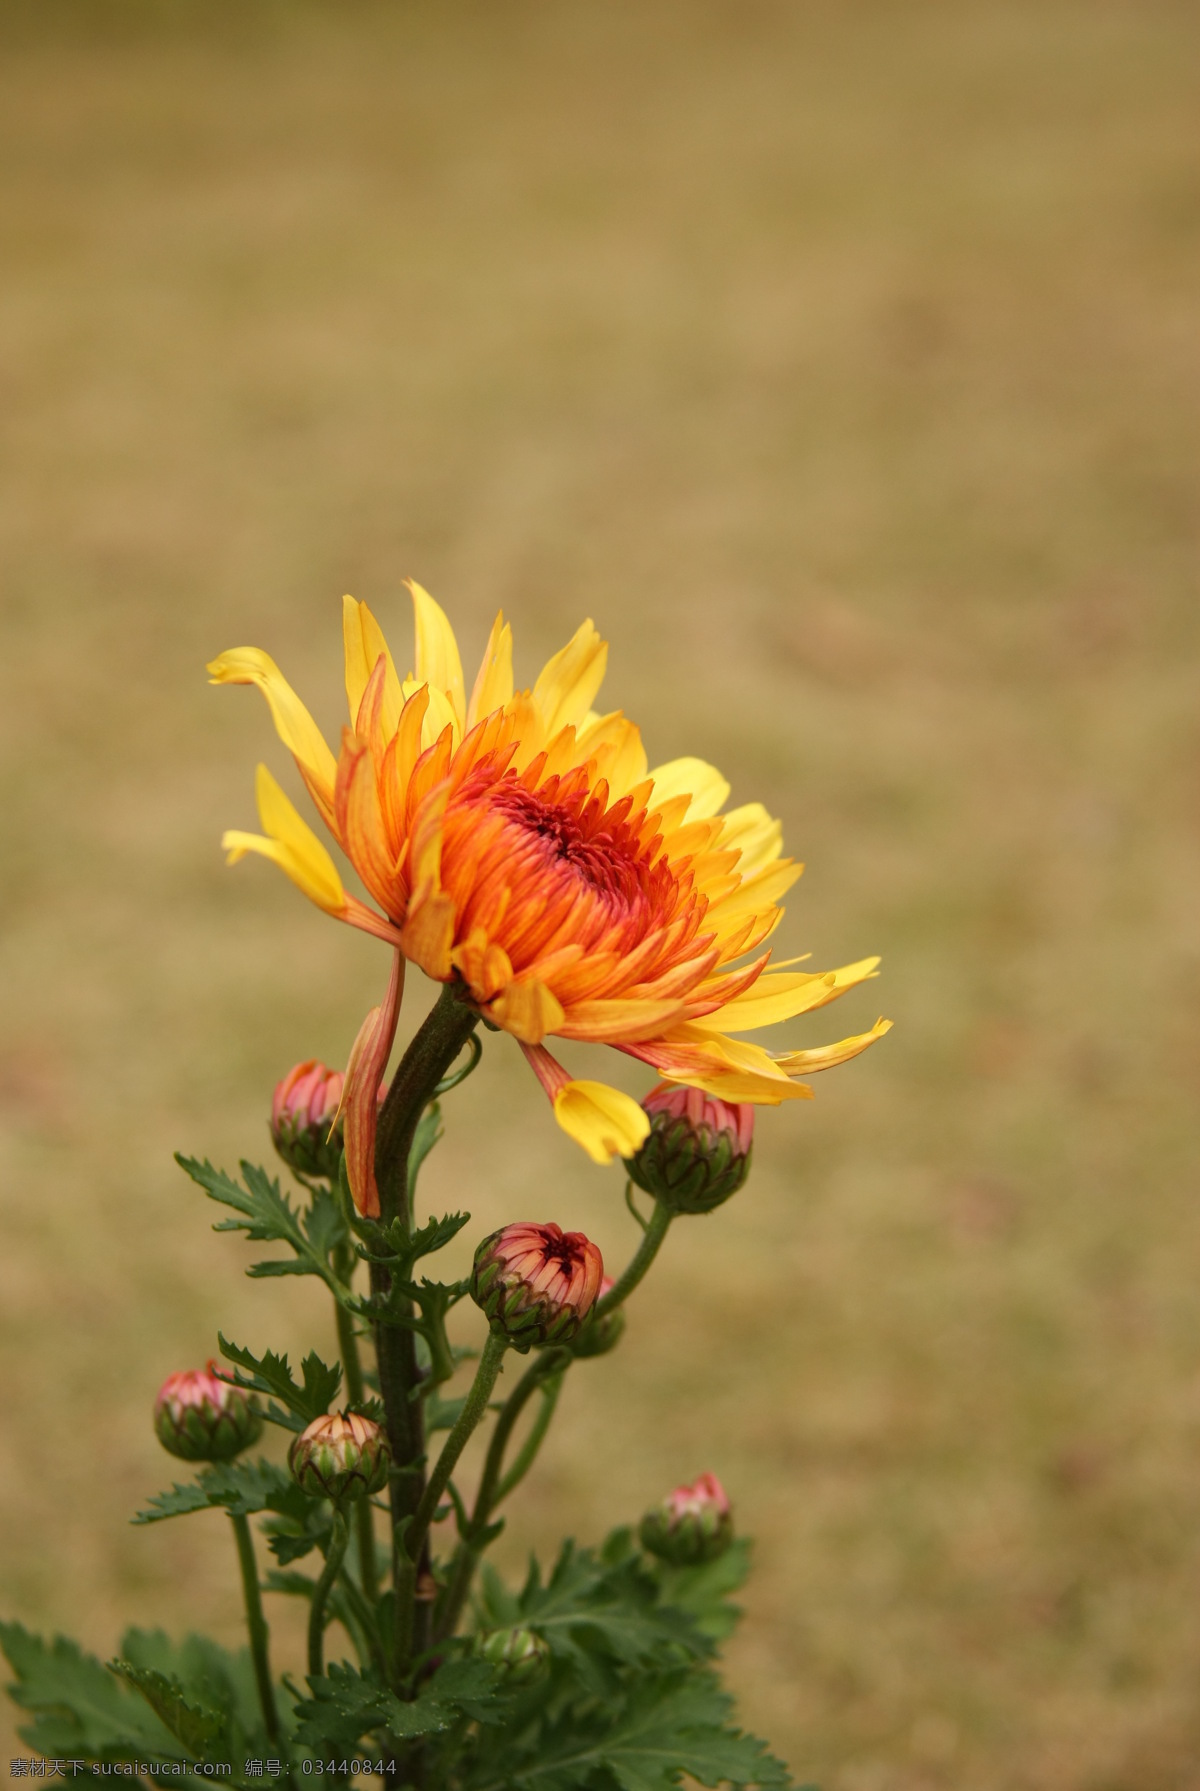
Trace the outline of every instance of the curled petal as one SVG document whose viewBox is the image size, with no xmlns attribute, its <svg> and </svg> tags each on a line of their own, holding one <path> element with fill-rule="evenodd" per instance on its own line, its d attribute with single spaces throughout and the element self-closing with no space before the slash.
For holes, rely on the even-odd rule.
<svg viewBox="0 0 1200 1791">
<path fill-rule="evenodd" d="M 892 1028 L 892 1021 L 880 1017 L 868 1032 L 852 1036 L 830 1045 L 776 1055 L 776 1061 L 789 1077 L 815 1073 L 838 1065 L 862 1053 Z"/>
<path fill-rule="evenodd" d="M 221 840 L 230 864 L 238 862 L 247 852 L 255 852 L 274 861 L 317 906 L 340 917 L 347 907 L 347 898 L 332 857 L 300 816 L 265 765 L 258 765 L 256 777 L 256 795 L 260 818 L 268 838 L 234 830 L 227 831 Z"/>
<path fill-rule="evenodd" d="M 393 956 L 393 967 L 383 1005 L 369 1011 L 352 1048 L 346 1073 L 340 1111 L 344 1118 L 345 1160 L 348 1180 L 356 1208 L 365 1217 L 378 1218 L 381 1210 L 374 1164 L 378 1109 L 378 1094 L 394 1040 L 404 982 L 405 958 L 398 949 Z"/>
<path fill-rule="evenodd" d="M 334 757 L 315 722 L 271 657 L 258 648 L 238 648 L 223 653 L 206 667 L 212 683 L 256 684 L 267 700 L 279 737 L 292 753 L 315 796 L 327 805 L 331 800 L 336 768 Z"/>
<path fill-rule="evenodd" d="M 603 1083 L 587 1080 L 568 1081 L 554 1098 L 554 1114 L 559 1125 L 597 1164 L 607 1165 L 616 1157 L 631 1157 L 649 1134 L 650 1122 L 642 1108 L 628 1095 Z"/>
</svg>

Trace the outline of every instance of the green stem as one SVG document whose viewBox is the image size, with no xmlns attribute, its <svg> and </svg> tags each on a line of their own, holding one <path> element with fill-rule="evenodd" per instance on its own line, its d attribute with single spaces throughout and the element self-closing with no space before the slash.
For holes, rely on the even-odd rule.
<svg viewBox="0 0 1200 1791">
<path fill-rule="evenodd" d="M 665 1206 L 656 1201 L 652 1214 L 639 1247 L 623 1273 L 605 1296 L 596 1304 L 595 1315 L 598 1320 L 623 1303 L 641 1282 L 654 1260 L 674 1216 Z"/>
<path fill-rule="evenodd" d="M 328 1595 L 336 1579 L 348 1545 L 349 1533 L 343 1511 L 335 1504 L 332 1534 L 324 1568 L 313 1592 L 308 1630 L 308 1672 L 311 1677 L 320 1677 L 323 1672 L 324 1611 Z"/>
<path fill-rule="evenodd" d="M 262 1714 L 268 1738 L 275 1744 L 280 1741 L 280 1727 L 269 1663 L 269 1632 L 263 1610 L 260 1587 L 252 1537 L 246 1515 L 230 1514 L 239 1557 L 249 1638 Z"/>
<path fill-rule="evenodd" d="M 485 1414 L 509 1342 L 501 1333 L 489 1332 L 472 1385 L 459 1416 L 448 1436 L 405 1537 L 397 1577 L 398 1601 L 411 1605 L 418 1567 L 438 1504 L 467 1440 Z M 399 1628 L 398 1641 L 403 1665 L 407 1665 L 413 1642 L 411 1623 L 408 1629 Z"/>
<path fill-rule="evenodd" d="M 371 1500 L 363 1498 L 356 1501 L 354 1518 L 360 1579 L 364 1596 L 372 1609 L 378 1600 L 378 1577 Z M 365 1386 L 353 1317 L 339 1301 L 335 1305 L 339 1347 L 349 1403 L 357 1407 L 364 1401 Z"/>
<path fill-rule="evenodd" d="M 529 1469 L 544 1438 L 561 1388 L 563 1374 L 573 1358 L 567 1350 L 549 1348 L 536 1357 L 505 1403 L 492 1434 L 470 1521 L 456 1552 L 449 1581 L 439 1609 L 435 1640 L 444 1640 L 457 1626 L 482 1550 L 478 1543 L 496 1506 L 503 1500 Z M 534 1392 L 542 1391 L 543 1405 L 511 1471 L 501 1480 L 502 1463 L 515 1425 Z"/>
<path fill-rule="evenodd" d="M 414 1608 L 417 1569 L 399 1540 L 404 1525 L 413 1520 L 421 1500 L 425 1443 L 421 1401 L 413 1397 L 419 1379 L 414 1333 L 403 1325 L 378 1323 L 375 1333 L 380 1388 L 393 1464 L 390 1486 L 397 1675 L 402 1671 L 416 1629 L 418 1646 L 425 1646 L 428 1605 L 422 1604 L 420 1618 Z M 401 1059 L 378 1117 L 375 1166 L 384 1225 L 398 1218 L 407 1232 L 411 1227 L 408 1190 L 408 1166 L 414 1134 L 422 1112 L 478 1023 L 478 1015 L 460 1001 L 457 986 L 448 983 Z M 391 1285 L 388 1270 L 377 1263 L 371 1266 L 371 1292 L 376 1297 L 386 1296 Z"/>
</svg>

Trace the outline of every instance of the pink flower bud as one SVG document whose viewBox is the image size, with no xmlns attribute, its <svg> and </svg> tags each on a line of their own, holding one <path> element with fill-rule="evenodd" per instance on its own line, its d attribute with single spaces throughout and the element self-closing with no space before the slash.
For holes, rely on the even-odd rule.
<svg viewBox="0 0 1200 1791">
<path fill-rule="evenodd" d="M 643 1518 L 639 1532 L 642 1547 L 674 1566 L 695 1566 L 716 1559 L 730 1546 L 733 1534 L 730 1503 L 719 1480 L 714 1474 L 705 1473 L 691 1486 L 679 1486 L 666 1499 Z"/>
<path fill-rule="evenodd" d="M 571 1345 L 573 1355 L 580 1359 L 594 1358 L 607 1353 L 617 1344 L 625 1328 L 626 1316 L 622 1307 L 618 1307 L 600 1316 L 594 1307 Z M 615 1283 L 611 1277 L 603 1276 L 596 1302 L 602 1301 Z"/>
<path fill-rule="evenodd" d="M 243 1391 L 220 1376 L 216 1361 L 210 1361 L 206 1370 L 184 1371 L 171 1374 L 159 1389 L 154 1408 L 154 1425 L 159 1441 L 170 1453 L 184 1460 L 213 1462 L 229 1460 L 256 1441 L 262 1430 L 262 1418 Z"/>
<path fill-rule="evenodd" d="M 336 1179 L 343 1150 L 341 1122 L 330 1134 L 341 1101 L 344 1077 L 340 1071 L 332 1071 L 316 1060 L 308 1060 L 293 1067 L 277 1085 L 272 1099 L 271 1132 L 275 1148 L 287 1165 L 303 1174 Z"/>
<path fill-rule="evenodd" d="M 290 1445 L 288 1460 L 292 1475 L 302 1489 L 314 1497 L 326 1497 L 339 1502 L 379 1491 L 387 1482 L 390 1453 L 384 1430 L 371 1420 L 353 1413 L 323 1415 L 314 1420 Z"/>
<path fill-rule="evenodd" d="M 496 1330 L 504 1335 L 521 1354 L 535 1345 L 567 1342 L 576 1335 L 598 1297 L 603 1274 L 601 1250 L 581 1233 L 563 1233 L 556 1224 L 516 1223 L 503 1228 L 481 1242 L 475 1255 L 471 1294 Z"/>
<path fill-rule="evenodd" d="M 659 1084 L 641 1103 L 651 1122 L 650 1133 L 633 1158 L 625 1160 L 631 1179 L 675 1214 L 697 1214 L 711 1211 L 742 1187 L 749 1173 L 756 1108 L 750 1103 L 729 1103 L 690 1086 Z"/>
</svg>

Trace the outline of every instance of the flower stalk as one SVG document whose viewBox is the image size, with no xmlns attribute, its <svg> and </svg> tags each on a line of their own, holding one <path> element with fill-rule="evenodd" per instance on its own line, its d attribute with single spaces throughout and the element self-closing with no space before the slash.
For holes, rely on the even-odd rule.
<svg viewBox="0 0 1200 1791">
<path fill-rule="evenodd" d="M 230 1519 L 235 1537 L 243 1589 L 248 1634 L 259 1700 L 267 1735 L 272 1744 L 280 1741 L 280 1726 L 269 1662 L 269 1632 L 263 1608 L 253 1541 L 246 1515 L 232 1512 Z"/>
<path fill-rule="evenodd" d="M 323 1673 L 323 1643 L 325 1623 L 325 1607 L 330 1592 L 338 1576 L 349 1541 L 349 1531 L 341 1505 L 334 1504 L 332 1533 L 324 1568 L 313 1592 L 308 1629 L 308 1673 L 315 1678 Z"/>
<path fill-rule="evenodd" d="M 674 1216 L 664 1205 L 657 1201 L 637 1250 L 624 1271 L 609 1291 L 600 1298 L 595 1309 L 596 1321 L 600 1320 L 623 1303 L 642 1281 L 657 1255 Z"/>
</svg>

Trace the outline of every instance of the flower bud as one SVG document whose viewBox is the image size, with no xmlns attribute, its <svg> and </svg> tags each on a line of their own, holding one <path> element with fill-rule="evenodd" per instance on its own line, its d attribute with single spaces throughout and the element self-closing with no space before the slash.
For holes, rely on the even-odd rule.
<svg viewBox="0 0 1200 1791">
<path fill-rule="evenodd" d="M 674 1566 L 695 1566 L 714 1560 L 726 1551 L 734 1537 L 729 1500 L 715 1474 L 701 1474 L 693 1486 L 676 1488 L 665 1500 L 642 1519 L 639 1536 L 643 1548 Z"/>
<path fill-rule="evenodd" d="M 577 1334 L 597 1299 L 603 1274 L 601 1250 L 581 1233 L 563 1233 L 556 1224 L 510 1224 L 483 1240 L 476 1251 L 470 1294 L 489 1319 L 493 1331 L 502 1333 L 521 1354 L 535 1345 L 567 1342 Z"/>
<path fill-rule="evenodd" d="M 633 1181 L 675 1214 L 698 1214 L 712 1211 L 741 1187 L 749 1174 L 755 1110 L 750 1103 L 728 1103 L 701 1090 L 683 1085 L 660 1084 L 641 1103 L 651 1122 L 650 1135 L 625 1165 Z"/>
<path fill-rule="evenodd" d="M 206 1370 L 184 1371 L 171 1374 L 159 1389 L 154 1408 L 154 1426 L 159 1441 L 170 1453 L 184 1460 L 214 1462 L 230 1460 L 259 1438 L 263 1420 L 243 1390 L 221 1377 L 215 1361 L 210 1361 Z"/>
<path fill-rule="evenodd" d="M 339 1502 L 379 1491 L 387 1482 L 390 1453 L 386 1437 L 380 1425 L 356 1413 L 318 1416 L 292 1443 L 288 1457 L 290 1470 L 301 1489 L 315 1497 L 323 1496 Z"/>
<path fill-rule="evenodd" d="M 573 1355 L 580 1360 L 606 1355 L 617 1344 L 625 1328 L 626 1316 L 622 1307 L 618 1307 L 602 1315 L 593 1308 L 571 1345 Z M 613 1278 L 606 1276 L 601 1281 L 597 1301 L 597 1306 L 614 1285 Z"/>
<path fill-rule="evenodd" d="M 531 1679 L 538 1675 L 550 1652 L 548 1645 L 543 1638 L 527 1628 L 516 1627 L 489 1632 L 480 1640 L 479 1649 L 484 1658 L 503 1671 L 510 1682 Z"/>
<path fill-rule="evenodd" d="M 275 1149 L 287 1165 L 302 1174 L 337 1179 L 343 1148 L 341 1121 L 330 1134 L 342 1098 L 343 1075 L 312 1059 L 294 1066 L 277 1085 L 273 1093 L 270 1128 Z"/>
</svg>

